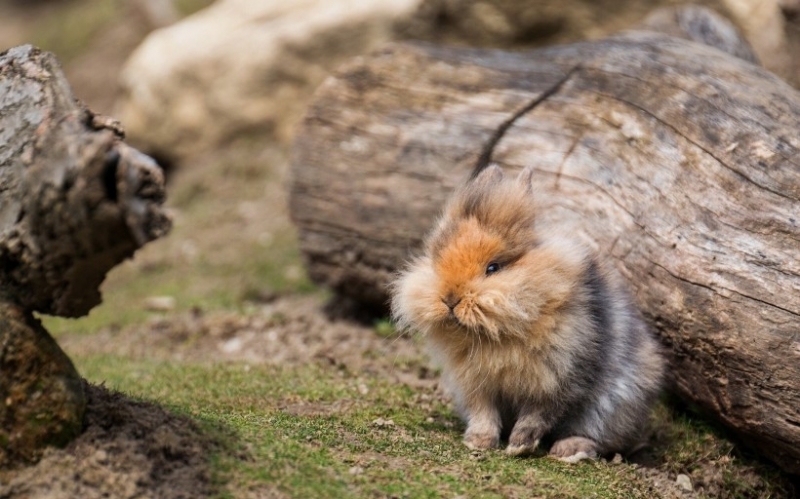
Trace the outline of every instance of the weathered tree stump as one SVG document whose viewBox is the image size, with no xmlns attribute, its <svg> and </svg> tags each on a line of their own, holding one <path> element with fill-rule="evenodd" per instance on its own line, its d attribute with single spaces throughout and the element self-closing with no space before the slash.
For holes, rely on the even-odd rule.
<svg viewBox="0 0 800 499">
<path fill-rule="evenodd" d="M 0 444 L 0 466 L 18 458 L 34 459 L 44 445 L 64 443 L 80 431 L 85 401 L 81 381 L 69 359 L 34 317 L 32 311 L 69 317 L 82 316 L 102 300 L 98 288 L 108 271 L 145 243 L 166 233 L 171 224 L 161 207 L 165 196 L 162 171 L 151 159 L 123 144 L 119 124 L 91 113 L 76 102 L 54 56 L 25 45 L 0 54 Z"/>
<path fill-rule="evenodd" d="M 86 403 L 81 381 L 71 361 L 28 310 L 3 300 L 0 304 L 0 360 L 2 384 L 0 388 L 0 457 L 0 466 L 19 460 L 34 460 L 45 445 L 62 445 L 67 443 L 82 430 L 84 408 Z"/>
<path fill-rule="evenodd" d="M 519 53 L 410 44 L 396 45 L 348 64 L 320 87 L 294 146 L 291 210 L 312 279 L 360 302 L 385 310 L 387 285 L 396 269 L 416 250 L 450 192 L 476 169 L 493 162 L 512 172 L 533 164 L 543 224 L 555 224 L 565 232 L 587 240 L 614 261 L 629 281 L 639 305 L 670 351 L 674 388 L 686 399 L 705 408 L 786 470 L 800 473 L 800 153 L 800 94 L 760 67 L 711 47 L 651 32 L 633 32 L 604 40 Z"/>
</svg>

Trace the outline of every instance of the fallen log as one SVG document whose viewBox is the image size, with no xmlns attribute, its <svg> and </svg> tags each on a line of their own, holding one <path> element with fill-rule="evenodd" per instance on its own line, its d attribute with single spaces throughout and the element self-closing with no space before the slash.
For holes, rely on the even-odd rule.
<svg viewBox="0 0 800 499">
<path fill-rule="evenodd" d="M 99 287 L 108 271 L 144 244 L 168 232 L 170 221 L 161 206 L 165 198 L 163 173 L 153 160 L 122 143 L 122 129 L 117 122 L 91 113 L 76 101 L 54 56 L 28 45 L 0 53 L 0 444 L 0 467 L 17 461 L 35 459 L 47 444 L 64 444 L 82 430 L 85 401 L 81 380 L 70 360 L 32 314 L 37 312 L 68 317 L 82 316 L 101 301 Z"/>
<path fill-rule="evenodd" d="M 397 268 L 416 251 L 450 192 L 476 170 L 494 162 L 512 173 L 533 164 L 542 224 L 552 225 L 589 242 L 610 258 L 628 280 L 636 300 L 670 352 L 672 385 L 684 398 L 701 406 L 786 470 L 800 474 L 800 153 L 800 96 L 793 88 L 758 66 L 705 45 L 642 30 L 598 41 L 520 53 L 400 43 L 346 65 L 320 87 L 300 130 L 294 148 L 290 208 L 311 277 L 342 295 L 385 312 L 388 284 Z"/>
</svg>

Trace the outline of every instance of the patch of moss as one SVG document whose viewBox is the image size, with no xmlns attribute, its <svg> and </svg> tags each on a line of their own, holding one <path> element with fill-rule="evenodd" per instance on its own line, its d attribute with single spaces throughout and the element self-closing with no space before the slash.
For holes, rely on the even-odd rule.
<svg viewBox="0 0 800 499">
<path fill-rule="evenodd" d="M 213 457 L 217 477 L 226 485 L 229 497 L 236 497 L 239 490 L 277 489 L 296 497 L 466 497 L 620 498 L 651 498 L 661 496 L 651 481 L 645 480 L 635 464 L 598 461 L 569 465 L 540 455 L 525 459 L 510 458 L 500 451 L 472 452 L 460 444 L 462 426 L 449 407 L 429 393 L 421 399 L 419 390 L 360 373 L 341 372 L 337 367 L 313 364 L 295 367 L 230 364 L 203 366 L 156 362 L 134 362 L 121 358 L 91 357 L 76 360 L 88 378 L 166 406 L 212 427 L 222 427 L 237 440 L 229 450 Z M 690 471 L 696 465 L 729 451 L 731 445 L 702 424 L 678 415 L 662 404 L 656 416 L 664 434 L 671 434 L 658 450 L 659 468 L 667 473 Z M 715 497 L 781 497 L 781 487 L 765 474 L 756 488 L 721 484 Z M 743 470 L 748 478 L 755 475 L 735 459 L 730 464 L 731 481 Z"/>
<path fill-rule="evenodd" d="M 745 444 L 737 441 L 736 437 L 724 428 L 705 419 L 700 412 L 681 403 L 677 398 L 667 397 L 654 409 L 652 419 L 654 430 L 651 454 L 657 458 L 652 464 L 674 475 L 687 474 L 695 484 L 703 484 L 707 496 L 722 499 L 749 498 L 769 498 L 790 497 L 793 487 L 789 479 L 773 467 L 765 463 L 748 451 Z"/>
</svg>

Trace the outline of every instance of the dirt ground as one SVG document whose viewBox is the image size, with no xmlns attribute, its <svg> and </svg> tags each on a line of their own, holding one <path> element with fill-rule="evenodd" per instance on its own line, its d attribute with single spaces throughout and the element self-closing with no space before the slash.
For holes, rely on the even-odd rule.
<svg viewBox="0 0 800 499">
<path fill-rule="evenodd" d="M 0 472 L 0 498 L 34 498 L 49 499 L 72 498 L 91 499 L 109 497 L 128 499 L 147 497 L 160 498 L 197 498 L 210 496 L 214 491 L 206 459 L 208 451 L 218 444 L 199 431 L 191 420 L 175 416 L 155 405 L 133 400 L 119 393 L 86 383 L 86 391 L 88 400 L 84 433 L 65 449 L 49 449 L 37 465 Z"/>
<path fill-rule="evenodd" d="M 121 328 L 107 328 L 97 334 L 68 336 L 60 340 L 66 352 L 75 355 L 111 354 L 128 358 L 185 361 L 204 364 L 219 362 L 261 363 L 300 366 L 314 362 L 403 384 L 446 400 L 446 396 L 437 387 L 437 377 L 430 369 L 420 342 L 405 336 L 381 337 L 370 327 L 347 321 L 332 321 L 324 311 L 320 296 L 281 296 L 248 314 L 227 312 L 167 314 L 144 325 Z M 39 497 L 49 499 L 76 497 L 86 498 L 115 497 L 193 498 L 208 497 L 217 492 L 204 457 L 219 444 L 199 431 L 192 421 L 169 413 L 158 406 L 133 400 L 99 386 L 87 385 L 89 399 L 86 432 L 64 450 L 51 449 L 37 465 L 0 474 L 0 497 L 7 498 Z M 659 457 L 659 448 L 668 445 L 668 435 L 659 435 L 657 430 L 651 448 L 633 457 L 641 477 L 667 498 L 717 497 L 726 487 L 723 464 L 709 460 L 703 464 L 702 471 L 692 475 L 695 491 L 682 490 L 674 473 L 665 468 Z M 735 477 L 757 485 L 762 478 L 755 471 Z M 262 491 L 258 497 L 281 497 L 279 491 Z M 305 413 L 313 408 L 288 406 L 287 411 Z"/>
<path fill-rule="evenodd" d="M 403 336 L 387 338 L 377 335 L 373 328 L 350 321 L 329 319 L 319 296 L 288 295 L 276 298 L 250 314 L 223 311 L 204 313 L 198 310 L 180 314 L 169 314 L 151 320 L 147 325 L 120 329 L 108 328 L 97 334 L 65 337 L 59 341 L 66 352 L 80 355 L 111 354 L 133 359 L 149 359 L 183 361 L 202 364 L 214 362 L 240 362 L 249 364 L 302 365 L 315 362 L 347 368 L 351 372 L 359 372 L 415 387 L 431 387 L 434 383 L 421 347 L 414 339 Z"/>
<path fill-rule="evenodd" d="M 247 315 L 230 312 L 169 314 L 143 325 L 123 329 L 107 328 L 97 334 L 64 337 L 59 343 L 71 355 L 111 354 L 136 359 L 157 359 L 206 363 L 235 361 L 253 364 L 305 365 L 310 362 L 317 362 L 396 381 L 417 388 L 433 388 L 437 381 L 425 365 L 419 345 L 413 339 L 404 337 L 381 338 L 372 328 L 347 321 L 331 321 L 324 312 L 320 298 L 315 296 L 287 296 L 262 305 L 257 312 Z M 217 491 L 208 470 L 207 454 L 220 444 L 202 433 L 191 420 L 171 414 L 159 406 L 134 400 L 116 392 L 87 383 L 88 406 L 85 432 L 65 449 L 50 449 L 36 465 L 0 471 L 0 498 L 85 499 L 108 497 L 127 499 L 148 497 L 169 499 L 210 497 Z M 305 411 L 309 408 L 294 407 L 286 410 Z"/>
</svg>

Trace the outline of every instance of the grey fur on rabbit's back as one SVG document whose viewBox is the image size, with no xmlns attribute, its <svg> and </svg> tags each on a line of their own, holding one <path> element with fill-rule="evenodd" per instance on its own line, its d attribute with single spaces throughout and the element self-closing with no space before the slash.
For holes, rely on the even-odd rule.
<svg viewBox="0 0 800 499">
<path fill-rule="evenodd" d="M 474 449 L 499 447 L 502 438 L 508 438 L 507 452 L 514 455 L 532 453 L 543 439 L 554 441 L 549 454 L 569 462 L 612 452 L 625 452 L 641 443 L 651 407 L 660 389 L 664 367 L 658 344 L 645 325 L 617 276 L 583 245 L 537 228 L 530 168 L 515 178 L 506 178 L 498 166 L 489 167 L 455 193 L 426 241 L 424 254 L 411 262 L 398 276 L 392 288 L 392 313 L 401 328 L 421 331 L 441 365 L 446 383 L 467 426 L 463 442 Z"/>
</svg>

